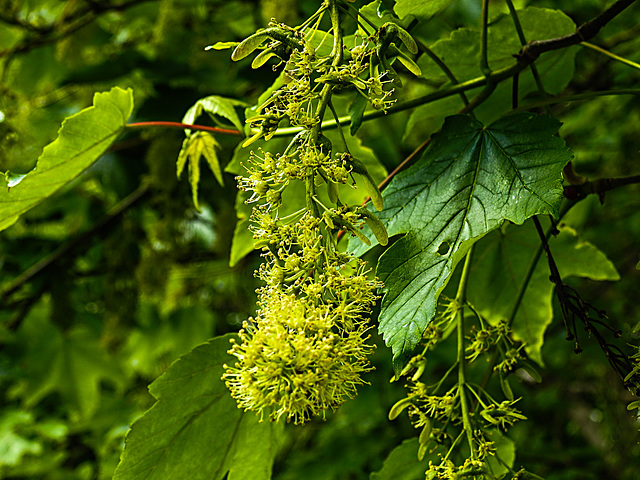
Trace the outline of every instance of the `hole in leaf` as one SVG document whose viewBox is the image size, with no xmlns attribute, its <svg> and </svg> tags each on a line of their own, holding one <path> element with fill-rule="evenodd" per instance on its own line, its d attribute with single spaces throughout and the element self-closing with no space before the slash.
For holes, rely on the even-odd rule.
<svg viewBox="0 0 640 480">
<path fill-rule="evenodd" d="M 451 247 L 451 245 L 446 240 L 439 245 L 437 252 L 438 254 L 443 256 L 448 254 Z"/>
</svg>

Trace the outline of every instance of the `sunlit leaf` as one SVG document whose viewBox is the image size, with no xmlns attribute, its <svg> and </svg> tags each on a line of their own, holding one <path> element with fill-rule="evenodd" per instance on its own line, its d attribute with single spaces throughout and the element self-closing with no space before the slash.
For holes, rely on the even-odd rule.
<svg viewBox="0 0 640 480">
<path fill-rule="evenodd" d="M 226 42 L 216 42 L 215 44 L 209 45 L 204 49 L 206 50 L 222 50 L 236 47 L 239 43 L 240 42 L 228 41 Z"/>
<path fill-rule="evenodd" d="M 42 444 L 24 436 L 25 430 L 34 423 L 33 413 L 29 412 L 11 409 L 6 409 L 0 415 L 0 469 L 3 466 L 13 466 L 19 464 L 23 457 L 30 454 L 36 455 L 42 452 Z"/>
<path fill-rule="evenodd" d="M 453 0 L 431 0 L 427 1 L 421 0 L 396 0 L 394 10 L 399 17 L 404 17 L 407 15 L 413 15 L 421 19 L 425 20 L 434 16 L 448 6 Z"/>
<path fill-rule="evenodd" d="M 406 233 L 380 257 L 377 273 L 385 285 L 379 329 L 394 353 L 394 362 L 397 369 L 418 344 L 424 330 L 435 315 L 437 299 L 457 264 L 474 241 L 508 220 L 520 224 L 532 215 L 542 213 L 556 214 L 562 196 L 561 171 L 572 155 L 562 140 L 554 135 L 561 124 L 550 117 L 531 114 L 521 114 L 501 119 L 487 127 L 470 117 L 459 115 L 447 118 L 441 131 L 432 137 L 432 142 L 419 162 L 395 178 L 384 192 L 384 210 L 378 215 L 386 225 L 389 236 Z"/>
<path fill-rule="evenodd" d="M 115 480 L 199 480 L 216 480 L 226 478 L 233 480 L 269 479 L 283 427 L 282 423 L 268 422 L 260 423 L 254 413 L 245 413 L 238 408 L 221 378 L 224 363 L 234 361 L 228 353 L 230 335 L 213 339 L 191 351 L 172 364 L 167 371 L 149 387 L 151 393 L 157 400 L 156 404 L 133 424 L 126 438 L 125 449 L 114 477 Z"/>
<path fill-rule="evenodd" d="M 239 132 L 243 132 L 244 128 L 244 124 L 240 119 L 235 109 L 237 107 L 246 107 L 246 103 L 241 101 L 221 96 L 211 95 L 198 100 L 193 106 L 189 108 L 182 119 L 182 123 L 189 124 L 194 124 L 196 119 L 205 111 L 214 121 L 218 121 L 214 116 L 219 116 L 231 121 L 233 125 L 237 128 Z"/>
<path fill-rule="evenodd" d="M 503 435 L 497 430 L 486 431 L 485 434 L 488 442 L 492 442 L 495 449 L 495 455 L 491 455 L 487 457 L 487 461 L 495 478 L 500 478 L 503 476 L 513 467 L 515 458 L 515 444 L 513 440 Z"/>
<path fill-rule="evenodd" d="M 132 91 L 114 87 L 109 92 L 95 93 L 93 105 L 66 119 L 59 131 L 57 139 L 45 147 L 42 154 L 39 158 L 36 167 L 10 189 L 0 189 L 0 230 L 6 228 L 15 222 L 18 217 L 74 179 L 99 159 L 102 155 L 122 132 L 133 108 L 133 98 Z"/>
<path fill-rule="evenodd" d="M 180 176 L 186 164 L 188 163 L 189 180 L 192 192 L 192 199 L 195 206 L 199 211 L 198 196 L 198 186 L 200 179 L 200 160 L 203 156 L 220 185 L 223 185 L 223 179 L 222 172 L 216 150 L 220 148 L 220 145 L 210 133 L 199 131 L 188 136 L 184 141 L 177 162 L 177 175 Z"/>
</svg>

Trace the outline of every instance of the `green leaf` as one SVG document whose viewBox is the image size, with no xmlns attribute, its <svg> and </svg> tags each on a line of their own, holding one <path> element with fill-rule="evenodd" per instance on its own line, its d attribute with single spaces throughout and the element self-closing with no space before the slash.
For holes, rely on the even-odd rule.
<svg viewBox="0 0 640 480">
<path fill-rule="evenodd" d="M 494 324 L 509 316 L 530 264 L 541 241 L 532 222 L 527 222 L 521 227 L 508 226 L 485 237 L 477 244 L 467 293 L 469 301 L 485 319 Z M 531 359 L 542 364 L 541 350 L 544 334 L 553 317 L 553 285 L 549 280 L 549 267 L 543 255 L 538 262 L 513 322 L 514 336 L 525 343 L 527 352 Z M 620 277 L 614 266 L 601 251 L 591 244 L 581 240 L 573 229 L 564 225 L 558 235 L 549 239 L 549 246 L 562 278 L 577 276 L 599 281 L 617 281 Z"/>
<path fill-rule="evenodd" d="M 226 42 L 216 42 L 215 44 L 209 45 L 204 49 L 205 51 L 212 50 L 223 50 L 231 48 L 235 48 L 239 43 L 239 42 L 232 41 L 228 41 Z"/>
<path fill-rule="evenodd" d="M 452 32 L 449 38 L 442 39 L 431 46 L 432 51 L 447 65 L 459 83 L 483 76 L 479 65 L 480 45 L 480 30 L 475 28 L 462 28 Z M 563 36 L 574 32 L 576 27 L 573 21 L 561 11 L 532 7 L 517 12 L 527 41 L 541 40 Z M 543 54 L 535 63 L 546 93 L 558 94 L 567 87 L 573 76 L 575 56 L 578 50 L 577 46 Z M 491 69 L 496 70 L 515 64 L 513 56 L 522 48 L 511 18 L 507 16 L 501 16 L 496 21 L 492 21 L 488 31 L 488 58 Z M 444 116 L 463 107 L 458 95 L 447 101 L 443 100 L 418 107 L 412 114 L 406 128 L 405 141 L 415 131 L 430 132 L 424 125 L 430 125 L 434 120 L 439 124 Z M 492 121 L 512 108 L 512 82 L 501 82 L 489 100 L 475 110 L 476 116 L 483 121 Z M 423 76 L 431 81 L 442 82 L 442 88 L 450 87 L 449 79 L 438 65 L 425 54 L 417 61 Z M 537 94 L 538 89 L 530 68 L 519 74 L 519 98 L 532 94 Z"/>
<path fill-rule="evenodd" d="M 496 478 L 500 478 L 505 475 L 514 464 L 515 456 L 515 444 L 513 440 L 503 435 L 497 430 L 486 431 L 485 434 L 488 442 L 494 442 L 494 448 L 496 449 L 495 456 L 487 456 L 487 462 L 490 467 L 492 473 Z M 499 462 L 496 457 L 500 459 Z"/>
<path fill-rule="evenodd" d="M 403 361 L 402 357 L 410 354 L 417 345 L 425 328 L 435 315 L 437 299 L 458 262 L 476 240 L 508 220 L 520 224 L 533 215 L 541 213 L 556 214 L 562 197 L 561 170 L 573 156 L 562 140 L 554 135 L 561 124 L 553 118 L 526 113 L 504 118 L 487 127 L 468 116 L 458 115 L 447 118 L 441 131 L 432 137 L 432 142 L 419 162 L 395 178 L 384 192 L 384 210 L 378 215 L 386 225 L 389 236 L 406 233 L 380 257 L 377 273 L 385 285 L 379 328 L 387 344 L 392 347 L 396 368 Z"/>
<path fill-rule="evenodd" d="M 239 132 L 244 132 L 244 124 L 240 119 L 235 109 L 237 107 L 246 107 L 246 103 L 239 100 L 213 95 L 198 100 L 193 106 L 189 108 L 182 119 L 182 123 L 189 124 L 194 124 L 196 119 L 204 112 L 208 113 L 214 121 L 218 120 L 213 115 L 217 115 L 227 119 L 232 122 Z"/>
<path fill-rule="evenodd" d="M 396 0 L 394 10 L 397 15 L 402 18 L 408 15 L 413 15 L 422 20 L 427 20 L 446 8 L 454 0 L 431 0 L 427 1 L 421 0 Z"/>
<path fill-rule="evenodd" d="M 250 197 L 249 192 L 238 191 L 235 203 L 236 217 L 236 221 L 230 255 L 229 264 L 230 268 L 234 266 L 247 255 L 254 250 L 254 242 L 253 235 L 249 229 L 252 209 L 246 202 Z"/>
<path fill-rule="evenodd" d="M 356 92 L 355 97 L 349 105 L 350 125 L 350 133 L 353 137 L 362 124 L 363 115 L 366 107 L 368 103 L 368 99 L 362 95 L 358 92 Z"/>
<path fill-rule="evenodd" d="M 371 480 L 413 480 L 424 477 L 428 464 L 426 460 L 422 461 L 418 460 L 417 455 L 419 447 L 418 436 L 404 441 L 401 444 L 394 448 L 385 460 L 381 469 L 377 472 L 371 474 Z"/>
<path fill-rule="evenodd" d="M 100 386 L 105 381 L 119 389 L 125 380 L 120 368 L 104 350 L 97 335 L 85 328 L 79 327 L 71 331 L 63 333 L 42 315 L 33 315 L 20 327 L 19 336 L 26 352 L 24 359 L 25 370 L 29 372 L 29 377 L 12 393 L 24 400 L 25 406 L 29 408 L 34 406 L 51 393 L 58 392 L 66 404 L 73 420 L 91 418 L 99 406 L 101 397 Z"/>
<path fill-rule="evenodd" d="M 41 442 L 36 442 L 26 436 L 34 423 L 33 413 L 29 412 L 11 409 L 12 410 L 6 410 L 0 414 L 0 474 L 2 471 L 2 466 L 13 466 L 17 465 L 21 462 L 22 458 L 30 454 L 35 455 L 40 454 L 43 450 Z"/>
<path fill-rule="evenodd" d="M 431 46 L 432 51 L 446 64 L 459 82 L 482 76 L 482 72 L 479 65 L 480 45 L 480 30 L 475 28 L 462 28 L 452 32 L 450 37 L 440 40 Z M 527 41 L 543 40 L 573 33 L 576 27 L 574 22 L 562 11 L 533 7 L 517 11 Z M 510 16 L 504 15 L 491 23 L 488 32 L 488 62 L 492 70 L 497 70 L 511 66 L 515 63 L 514 55 L 518 53 L 522 47 Z M 535 63 L 542 78 L 545 89 L 548 93 L 556 94 L 562 91 L 571 80 L 574 68 L 575 48 L 569 48 L 543 54 Z M 440 67 L 429 57 L 423 56 L 418 62 L 426 78 L 446 81 L 447 77 Z M 519 90 L 521 95 L 537 90 L 530 68 L 519 75 Z M 510 94 L 512 85 L 507 85 Z"/>
<path fill-rule="evenodd" d="M 164 374 L 151 384 L 149 390 L 158 402 L 133 424 L 125 442 L 125 449 L 113 480 L 161 479 L 184 480 L 216 480 L 220 479 L 239 480 L 269 479 L 283 429 L 282 423 L 267 422 L 261 423 L 253 413 L 245 414 L 239 409 L 221 379 L 224 363 L 234 361 L 228 353 L 230 335 L 215 338 L 191 351 L 172 364 Z"/>
<path fill-rule="evenodd" d="M 263 42 L 269 38 L 268 33 L 263 30 L 261 30 L 248 37 L 238 44 L 232 53 L 231 58 L 234 61 L 238 61 L 244 58 L 249 55 L 260 46 Z"/>
<path fill-rule="evenodd" d="M 359 15 L 368 19 L 367 25 L 370 22 L 377 28 L 388 22 L 392 22 L 397 23 L 399 19 L 397 17 L 393 12 L 391 8 L 395 0 L 376 0 L 359 8 Z M 365 38 L 369 36 L 369 31 L 363 29 L 361 25 L 358 25 L 357 36 L 361 38 Z"/>
<path fill-rule="evenodd" d="M 94 94 L 93 105 L 65 119 L 59 131 L 57 139 L 45 147 L 38 160 L 36 167 L 9 190 L 0 189 L 0 230 L 5 229 L 16 221 L 18 217 L 57 191 L 78 176 L 98 160 L 122 132 L 133 108 L 133 95 L 130 89 L 125 90 L 115 87 L 108 92 Z"/>
<path fill-rule="evenodd" d="M 180 176 L 187 162 L 188 162 L 189 179 L 192 191 L 192 199 L 195 206 L 199 211 L 198 196 L 198 186 L 200 178 L 200 158 L 204 157 L 217 180 L 220 185 L 223 185 L 223 179 L 222 172 L 216 151 L 220 146 L 214 136 L 207 132 L 199 131 L 190 135 L 184 140 L 177 162 L 177 176 Z"/>
</svg>

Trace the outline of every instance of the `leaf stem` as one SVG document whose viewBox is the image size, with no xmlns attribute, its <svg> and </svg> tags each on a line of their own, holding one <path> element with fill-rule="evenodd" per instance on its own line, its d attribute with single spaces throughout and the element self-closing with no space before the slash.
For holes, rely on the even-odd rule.
<svg viewBox="0 0 640 480">
<path fill-rule="evenodd" d="M 527 43 L 526 37 L 515 8 L 511 0 L 505 0 L 508 8 L 518 36 L 522 46 L 525 46 Z M 542 81 L 536 66 L 533 61 L 530 66 L 537 88 L 541 95 L 546 96 L 546 93 L 543 86 Z"/>
<path fill-rule="evenodd" d="M 474 247 L 472 245 L 467 253 L 455 301 L 460 307 L 458 313 L 457 338 L 458 388 L 458 392 L 460 400 L 460 405 L 463 422 L 463 427 L 467 437 L 472 458 L 476 459 L 476 454 L 473 443 L 473 429 L 469 413 L 469 405 L 466 392 L 467 385 L 466 376 L 465 341 L 464 333 L 465 328 L 464 304 L 466 301 L 466 288 L 469 281 L 471 260 Z"/>
<path fill-rule="evenodd" d="M 640 64 L 619 56 L 600 47 L 596 45 L 586 42 L 579 43 L 583 46 L 603 54 L 617 61 L 637 69 L 640 69 Z"/>
<path fill-rule="evenodd" d="M 243 133 L 237 130 L 193 124 L 187 124 L 179 122 L 161 121 L 148 121 L 146 122 L 137 122 L 126 124 L 125 127 L 131 129 L 151 127 L 161 127 L 185 129 L 196 130 L 235 135 L 242 135 Z"/>
<path fill-rule="evenodd" d="M 489 19 L 488 21 L 489 0 L 482 0 L 481 27 L 481 46 L 480 67 L 483 74 L 487 77 L 491 74 L 491 70 L 488 63 L 488 27 Z"/>
</svg>

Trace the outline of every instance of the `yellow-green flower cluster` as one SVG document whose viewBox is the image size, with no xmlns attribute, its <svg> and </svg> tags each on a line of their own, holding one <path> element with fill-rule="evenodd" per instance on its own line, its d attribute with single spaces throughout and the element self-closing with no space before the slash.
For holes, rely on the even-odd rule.
<svg viewBox="0 0 640 480">
<path fill-rule="evenodd" d="M 260 292 L 261 307 L 256 318 L 248 320 L 240 332 L 240 343 L 235 343 L 229 352 L 239 360 L 232 366 L 227 366 L 224 378 L 229 389 L 241 408 L 257 411 L 261 419 L 266 415 L 273 420 L 284 418 L 297 424 L 302 424 L 312 416 L 323 415 L 327 409 L 335 409 L 349 398 L 356 396 L 356 387 L 364 382 L 360 375 L 370 369 L 367 358 L 372 349 L 364 335 L 368 328 L 365 322 L 356 322 L 346 326 L 334 305 L 314 304 L 308 298 L 285 293 L 280 289 L 266 288 Z"/>
<path fill-rule="evenodd" d="M 259 291 L 259 311 L 245 323 L 229 353 L 236 358 L 235 364 L 225 367 L 224 379 L 239 406 L 275 420 L 284 419 L 299 424 L 338 406 L 355 395 L 357 386 L 366 382 L 360 376 L 371 369 L 367 359 L 373 348 L 367 343 L 371 308 L 378 298 L 375 292 L 383 285 L 369 276 L 364 262 L 338 249 L 337 234 L 341 229 L 370 242 L 359 230 L 367 224 L 381 245 L 387 245 L 388 237 L 385 227 L 375 215 L 363 207 L 347 205 L 341 201 L 339 187 L 354 181 L 353 174 L 361 176 L 376 209 L 382 210 L 382 196 L 365 165 L 352 155 L 341 132 L 342 145 L 337 149 L 321 131 L 326 111 L 337 115 L 331 99 L 334 92 L 355 88 L 371 102 L 379 101 L 381 108 L 387 108 L 391 91 L 383 88 L 385 73 L 373 67 L 371 62 L 380 41 L 386 50 L 398 34 L 386 27 L 379 35 L 372 33 L 352 51 L 343 44 L 337 2 L 328 0 L 307 22 L 295 29 L 274 22 L 238 44 L 231 57 L 238 61 L 257 50 L 262 50 L 251 64 L 257 68 L 270 58 L 278 57 L 282 68 L 281 83 L 247 121 L 254 130 L 254 135 L 243 143 L 244 147 L 261 138 L 267 141 L 275 135 L 280 124 L 301 128 L 283 152 L 275 154 L 260 149 L 250 154 L 244 176 L 238 177 L 239 188 L 251 194 L 246 202 L 254 204 L 250 229 L 253 234 L 255 248 L 261 250 L 264 261 L 255 274 L 266 284 Z M 298 212 L 280 217 L 285 189 L 295 182 L 304 184 L 304 206 Z M 322 36 L 316 36 L 323 15 L 328 12 L 333 26 L 333 46 L 330 54 L 322 53 Z M 320 195 L 320 188 L 326 188 L 326 195 Z"/>
<path fill-rule="evenodd" d="M 263 205 L 254 209 L 252 230 L 257 243 L 262 246 L 265 261 L 256 273 L 266 286 L 258 290 L 260 307 L 255 318 L 248 319 L 239 334 L 241 342 L 234 344 L 229 352 L 238 359 L 234 365 L 225 367 L 224 379 L 240 408 L 257 411 L 262 420 L 265 415 L 274 420 L 285 419 L 300 425 L 316 414 L 324 416 L 327 409 L 334 409 L 356 394 L 356 387 L 364 382 L 360 376 L 371 369 L 367 357 L 374 347 L 366 343 L 370 310 L 377 299 L 376 291 L 382 284 L 368 277 L 364 262 L 334 249 L 327 238 L 322 217 L 315 217 L 307 212 L 289 223 L 274 219 L 270 210 Z"/>
</svg>

